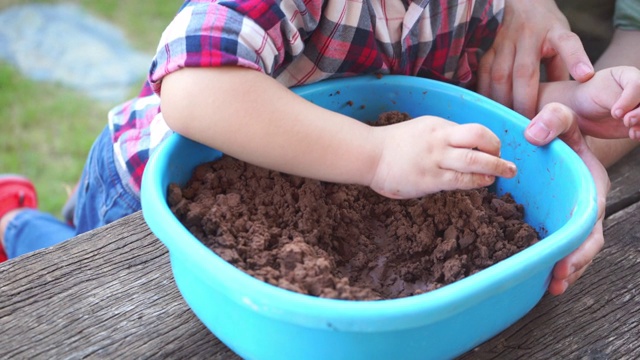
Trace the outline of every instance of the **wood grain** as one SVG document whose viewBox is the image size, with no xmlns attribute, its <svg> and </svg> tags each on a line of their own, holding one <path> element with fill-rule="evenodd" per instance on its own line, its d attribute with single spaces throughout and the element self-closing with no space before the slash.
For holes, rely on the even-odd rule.
<svg viewBox="0 0 640 360">
<path fill-rule="evenodd" d="M 563 295 L 558 297 L 546 295 L 536 307 L 521 320 L 494 338 L 462 357 L 462 359 L 640 359 L 640 298 L 638 294 L 640 290 L 640 230 L 639 224 L 640 202 L 620 212 L 613 215 L 605 221 L 605 246 L 579 281 Z"/>
<path fill-rule="evenodd" d="M 9 261 L 0 265 L 0 327 L 2 334 L 0 340 L 1 358 L 76 358 L 97 357 L 104 358 L 137 357 L 186 358 L 200 357 L 226 359 L 236 356 L 218 341 L 195 316 L 184 301 L 175 285 L 171 271 L 167 251 L 149 230 L 139 212 L 111 225 L 80 236 L 54 247 L 23 256 L 16 261 Z"/>
</svg>

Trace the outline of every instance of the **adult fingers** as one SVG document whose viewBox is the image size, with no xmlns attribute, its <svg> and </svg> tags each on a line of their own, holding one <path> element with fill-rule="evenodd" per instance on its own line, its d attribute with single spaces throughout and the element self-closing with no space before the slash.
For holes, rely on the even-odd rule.
<svg viewBox="0 0 640 360">
<path fill-rule="evenodd" d="M 516 50 L 514 44 L 510 43 L 505 43 L 500 47 L 499 51 L 496 52 L 492 67 L 491 66 L 489 97 L 494 100 L 506 106 L 511 108 L 513 103 L 512 82 L 512 73 Z"/>
<path fill-rule="evenodd" d="M 513 72 L 513 109 L 528 118 L 534 117 L 537 104 L 538 90 L 540 79 L 540 59 L 539 40 L 533 36 L 526 36 L 520 41 L 518 50 L 515 56 Z"/>
<path fill-rule="evenodd" d="M 565 81 L 570 79 L 570 75 L 565 64 L 563 59 L 559 55 L 554 55 L 554 56 L 543 59 L 542 62 L 544 66 L 545 74 L 545 79 L 550 82 L 557 81 Z"/>
<path fill-rule="evenodd" d="M 491 74 L 491 70 L 495 57 L 495 49 L 491 48 L 482 56 L 478 68 L 478 81 L 476 91 L 484 96 L 489 97 L 490 95 Z"/>
<path fill-rule="evenodd" d="M 553 278 L 547 290 L 553 295 L 559 295 L 565 292 L 568 287 L 576 282 L 583 274 L 596 256 L 601 250 L 604 244 L 604 239 L 602 229 L 602 221 L 598 221 L 592 232 L 579 248 L 557 263 L 553 270 Z"/>
<path fill-rule="evenodd" d="M 606 202 L 606 198 L 610 185 L 609 179 L 605 169 L 595 156 L 590 151 L 588 146 L 583 146 L 585 140 L 582 140 L 577 152 L 588 167 L 594 178 L 597 190 L 597 206 L 598 208 L 597 219 L 593 229 L 585 241 L 574 251 L 566 257 L 559 261 L 554 267 L 552 280 L 548 288 L 549 292 L 554 295 L 561 295 L 571 285 L 575 283 L 582 275 L 602 248 L 604 244 L 603 228 L 604 212 Z M 572 142 L 575 140 L 568 140 Z"/>
<path fill-rule="evenodd" d="M 525 130 L 525 138 L 531 143 L 538 146 L 546 145 L 561 134 L 575 134 L 580 135 L 577 122 L 577 114 L 568 107 L 559 103 L 549 103 L 543 107 L 539 113 L 532 119 Z"/>
<path fill-rule="evenodd" d="M 551 131 L 552 134 L 556 133 L 558 137 L 568 145 L 579 156 L 586 166 L 591 174 L 595 182 L 597 197 L 597 206 L 598 210 L 597 217 L 597 221 L 601 223 L 604 217 L 604 211 L 606 203 L 606 198 L 610 188 L 610 181 L 606 170 L 602 164 L 591 150 L 581 133 L 578 127 L 575 113 L 565 106 L 554 106 L 554 110 L 558 110 L 555 114 L 559 114 L 556 118 L 561 120 L 554 123 L 555 125 Z"/>
<path fill-rule="evenodd" d="M 610 181 L 605 168 L 595 156 L 592 152 L 575 124 L 578 124 L 574 121 L 559 137 L 577 153 L 586 165 L 593 177 L 596 186 L 597 198 L 597 216 L 595 225 L 590 234 L 580 247 L 556 264 L 553 274 L 553 279 L 549 289 L 550 293 L 557 295 L 563 293 L 566 288 L 575 282 L 584 272 L 593 259 L 602 248 L 604 243 L 603 226 L 604 214 L 607 194 L 610 188 Z"/>
<path fill-rule="evenodd" d="M 562 59 L 571 75 L 575 79 L 580 82 L 583 82 L 591 78 L 595 73 L 593 66 L 578 35 L 565 29 L 559 29 L 554 31 L 550 32 L 548 39 L 551 47 L 557 52 Z"/>
</svg>

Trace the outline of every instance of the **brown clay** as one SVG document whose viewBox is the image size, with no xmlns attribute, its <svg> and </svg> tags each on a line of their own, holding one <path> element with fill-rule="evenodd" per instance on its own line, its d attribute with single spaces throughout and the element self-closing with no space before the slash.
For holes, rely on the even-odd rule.
<svg viewBox="0 0 640 360">
<path fill-rule="evenodd" d="M 427 292 L 471 275 L 520 251 L 538 241 L 538 233 L 523 221 L 523 206 L 514 202 L 509 194 L 499 197 L 485 188 L 476 190 L 442 192 L 413 200 L 392 200 L 381 196 L 366 187 L 326 183 L 288 175 L 256 167 L 225 156 L 221 160 L 200 165 L 184 188 L 172 183 L 168 191 L 168 202 L 175 215 L 203 243 L 224 259 L 243 271 L 263 281 L 289 290 L 320 297 L 355 300 L 369 300 L 399 298 Z M 406 114 L 386 113 L 379 120 L 379 124 L 396 122 L 406 118 Z"/>
</svg>

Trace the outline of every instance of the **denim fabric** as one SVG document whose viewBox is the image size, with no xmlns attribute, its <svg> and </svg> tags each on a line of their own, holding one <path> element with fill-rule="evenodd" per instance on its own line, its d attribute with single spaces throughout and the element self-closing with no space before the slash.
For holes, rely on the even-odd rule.
<svg viewBox="0 0 640 360">
<path fill-rule="evenodd" d="M 21 211 L 8 225 L 4 235 L 5 248 L 8 258 L 13 258 L 32 251 L 51 246 L 77 235 L 108 224 L 141 209 L 138 195 L 130 193 L 123 185 L 118 174 L 114 163 L 113 148 L 109 129 L 105 128 L 93 145 L 88 157 L 78 188 L 78 197 L 74 217 L 75 228 L 49 214 L 35 210 L 30 210 Z"/>
<path fill-rule="evenodd" d="M 139 197 L 129 191 L 122 183 L 114 162 L 113 146 L 109 129 L 105 128 L 96 141 L 90 153 L 78 187 L 78 198 L 74 215 L 74 221 L 78 234 L 103 226 L 141 209 Z"/>
<path fill-rule="evenodd" d="M 68 239 L 74 236 L 76 232 L 74 228 L 51 215 L 37 210 L 26 209 L 17 214 L 8 224 L 4 236 L 4 245 L 6 254 L 9 259 L 43 248 L 51 246 Z"/>
</svg>

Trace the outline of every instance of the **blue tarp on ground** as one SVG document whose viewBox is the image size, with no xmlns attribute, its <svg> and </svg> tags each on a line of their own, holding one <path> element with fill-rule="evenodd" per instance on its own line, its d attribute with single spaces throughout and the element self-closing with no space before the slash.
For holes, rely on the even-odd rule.
<svg viewBox="0 0 640 360">
<path fill-rule="evenodd" d="M 141 83 L 146 75 L 151 59 L 151 54 L 143 54 L 131 48 L 123 33 L 116 27 L 88 13 L 75 4 L 29 4 L 6 8 L 0 12 L 0 59 L 17 67 L 26 77 L 40 81 L 56 82 L 83 92 L 94 98 L 107 102 L 120 102 L 130 94 L 132 85 Z"/>
</svg>

